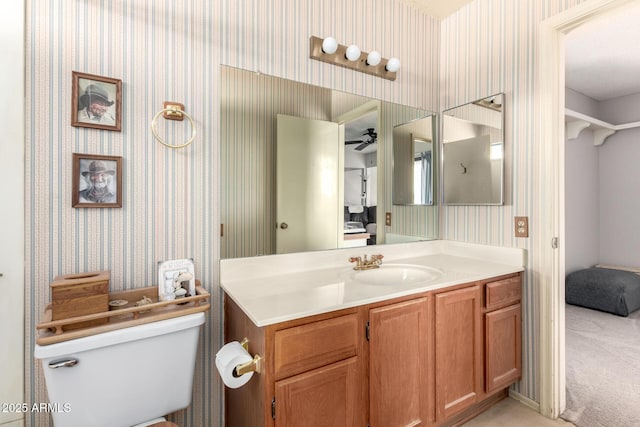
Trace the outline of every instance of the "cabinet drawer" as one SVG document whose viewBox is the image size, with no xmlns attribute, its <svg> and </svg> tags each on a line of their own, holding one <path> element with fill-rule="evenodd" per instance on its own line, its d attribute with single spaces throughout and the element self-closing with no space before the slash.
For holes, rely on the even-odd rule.
<svg viewBox="0 0 640 427">
<path fill-rule="evenodd" d="M 281 330 L 275 332 L 274 341 L 274 357 L 275 379 L 281 379 L 357 355 L 357 314 L 351 314 L 343 316 Z"/>
<path fill-rule="evenodd" d="M 485 307 L 489 310 L 512 304 L 521 300 L 521 278 L 519 274 L 518 276 L 508 278 L 492 282 L 487 283 L 485 287 Z"/>
</svg>

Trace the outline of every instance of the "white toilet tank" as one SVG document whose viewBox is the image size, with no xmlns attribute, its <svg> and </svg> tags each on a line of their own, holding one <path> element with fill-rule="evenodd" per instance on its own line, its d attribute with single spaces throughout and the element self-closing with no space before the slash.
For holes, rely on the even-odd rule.
<svg viewBox="0 0 640 427">
<path fill-rule="evenodd" d="M 205 322 L 204 313 L 197 313 L 48 345 L 35 347 L 34 356 L 42 362 L 49 399 L 60 410 L 52 413 L 55 427 L 128 427 L 187 407 L 191 402 L 193 378 L 200 326 Z"/>
</svg>

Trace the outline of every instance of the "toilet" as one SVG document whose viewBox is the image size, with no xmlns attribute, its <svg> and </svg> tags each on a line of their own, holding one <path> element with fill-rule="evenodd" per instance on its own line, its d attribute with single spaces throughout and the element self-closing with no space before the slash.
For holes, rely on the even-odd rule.
<svg viewBox="0 0 640 427">
<path fill-rule="evenodd" d="M 191 402 L 193 379 L 200 327 L 205 321 L 204 313 L 196 313 L 43 346 L 35 345 L 34 357 L 42 362 L 49 402 L 59 409 L 51 413 L 55 427 L 113 427 L 172 426 L 161 417 L 187 407 Z"/>
</svg>

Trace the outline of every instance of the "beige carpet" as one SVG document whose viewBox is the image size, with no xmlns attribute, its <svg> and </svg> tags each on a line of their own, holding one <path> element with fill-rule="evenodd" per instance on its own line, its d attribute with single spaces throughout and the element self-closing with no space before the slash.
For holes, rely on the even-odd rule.
<svg viewBox="0 0 640 427">
<path fill-rule="evenodd" d="M 566 304 L 566 378 L 567 402 L 566 411 L 560 416 L 580 427 L 640 427 L 640 309 L 626 318 L 606 313 Z"/>
</svg>

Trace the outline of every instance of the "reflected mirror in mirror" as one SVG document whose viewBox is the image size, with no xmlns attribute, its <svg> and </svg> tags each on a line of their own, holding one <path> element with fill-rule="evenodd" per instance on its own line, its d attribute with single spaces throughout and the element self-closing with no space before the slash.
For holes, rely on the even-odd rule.
<svg viewBox="0 0 640 427">
<path fill-rule="evenodd" d="M 443 203 L 453 205 L 503 205 L 504 153 L 504 94 L 498 94 L 444 111 L 442 133 L 443 137 L 442 152 Z"/>
<path fill-rule="evenodd" d="M 432 114 L 427 111 L 230 67 L 221 66 L 220 164 L 221 258 L 233 258 L 420 240 L 435 239 L 439 236 L 437 210 L 431 206 L 391 206 L 391 140 L 394 126 Z M 385 212 L 392 212 L 392 226 L 384 226 Z"/>
<path fill-rule="evenodd" d="M 429 116 L 410 122 L 395 126 L 393 132 L 393 186 L 392 197 L 394 205 L 433 205 L 433 187 L 434 147 L 433 142 L 434 116 Z"/>
</svg>

